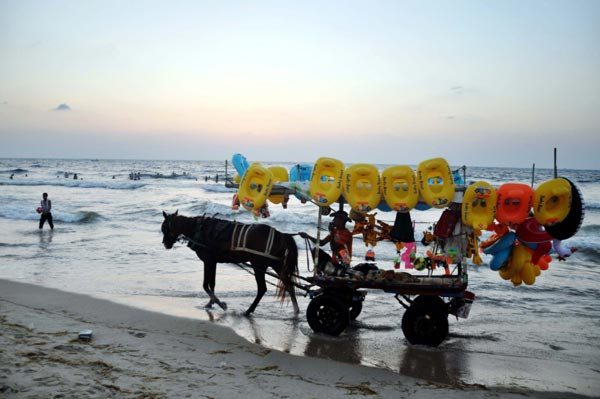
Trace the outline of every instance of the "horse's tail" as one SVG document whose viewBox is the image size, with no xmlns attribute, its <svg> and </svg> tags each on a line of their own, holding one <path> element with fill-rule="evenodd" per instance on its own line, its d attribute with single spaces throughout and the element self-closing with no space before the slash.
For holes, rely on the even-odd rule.
<svg viewBox="0 0 600 399">
<path fill-rule="evenodd" d="M 295 296 L 295 290 L 296 276 L 298 273 L 298 251 L 297 246 L 292 234 L 282 233 L 285 241 L 286 247 L 284 258 L 282 262 L 282 267 L 279 273 L 279 280 L 276 291 L 276 297 L 283 302 L 286 298 L 286 293 L 289 292 Z"/>
</svg>

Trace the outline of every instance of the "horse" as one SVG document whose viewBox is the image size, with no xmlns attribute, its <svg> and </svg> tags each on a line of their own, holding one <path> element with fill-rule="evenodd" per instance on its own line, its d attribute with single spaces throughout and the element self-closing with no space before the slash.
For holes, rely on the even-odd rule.
<svg viewBox="0 0 600 399">
<path fill-rule="evenodd" d="M 270 266 L 277 274 L 279 279 L 275 296 L 283 302 L 288 294 L 294 308 L 294 314 L 298 316 L 299 310 L 295 293 L 296 276 L 298 272 L 298 249 L 292 234 L 283 233 L 265 224 L 246 224 L 206 216 L 188 217 L 176 213 L 168 214 L 163 211 L 164 219 L 161 228 L 163 235 L 163 244 L 166 249 L 171 249 L 177 240 L 181 238 L 188 241 L 188 247 L 193 250 L 204 264 L 204 275 L 203 288 L 210 298 L 205 308 L 211 308 L 216 302 L 223 310 L 227 309 L 226 303 L 219 300 L 215 294 L 216 263 L 242 263 L 249 262 L 253 270 L 257 286 L 257 295 L 245 313 L 246 317 L 253 313 L 267 290 L 265 278 L 266 271 Z"/>
</svg>

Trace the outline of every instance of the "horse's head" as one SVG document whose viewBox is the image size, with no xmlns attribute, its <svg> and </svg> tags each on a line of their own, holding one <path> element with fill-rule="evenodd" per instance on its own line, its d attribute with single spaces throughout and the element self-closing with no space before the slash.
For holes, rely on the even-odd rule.
<svg viewBox="0 0 600 399">
<path fill-rule="evenodd" d="M 161 230 L 163 234 L 163 239 L 162 243 L 166 249 L 171 249 L 177 240 L 179 233 L 174 231 L 174 224 L 175 218 L 178 214 L 178 211 L 170 215 L 163 211 L 164 220 L 161 226 Z"/>
</svg>

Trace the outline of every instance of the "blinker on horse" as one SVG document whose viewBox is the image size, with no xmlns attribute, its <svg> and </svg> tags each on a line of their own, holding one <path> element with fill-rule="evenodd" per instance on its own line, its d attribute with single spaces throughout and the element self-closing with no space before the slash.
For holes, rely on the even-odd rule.
<svg viewBox="0 0 600 399">
<path fill-rule="evenodd" d="M 226 304 L 218 299 L 215 293 L 215 287 L 216 267 L 217 263 L 236 263 L 249 262 L 253 269 L 257 287 L 257 294 L 253 302 L 246 312 L 249 316 L 255 309 L 267 290 L 265 276 L 265 271 L 270 267 L 276 272 L 279 278 L 276 295 L 283 302 L 288 294 L 292 302 L 295 315 L 299 313 L 295 292 L 295 276 L 298 272 L 297 260 L 298 256 L 297 247 L 292 235 L 281 232 L 265 224 L 247 224 L 203 216 L 193 217 L 179 216 L 177 211 L 171 215 L 163 212 L 164 220 L 161 227 L 163 235 L 163 244 L 166 249 L 171 249 L 180 236 L 188 241 L 188 245 L 204 263 L 204 275 L 203 288 L 211 298 L 205 307 L 210 308 L 215 303 L 224 309 L 228 308 Z"/>
</svg>

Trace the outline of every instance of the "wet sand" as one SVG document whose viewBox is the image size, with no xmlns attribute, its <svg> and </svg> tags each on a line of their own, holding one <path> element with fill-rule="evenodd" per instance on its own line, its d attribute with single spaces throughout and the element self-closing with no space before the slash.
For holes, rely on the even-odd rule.
<svg viewBox="0 0 600 399">
<path fill-rule="evenodd" d="M 569 398 L 586 397 L 570 393 L 533 391 L 462 383 L 458 379 L 444 384 L 391 371 L 316 358 L 290 355 L 247 342 L 229 329 L 210 322 L 149 312 L 86 296 L 25 284 L 0 280 L 0 395 L 4 397 L 32 398 L 37 397 L 135 397 L 158 398 L 183 397 L 206 398 L 301 398 L 322 397 L 341 398 L 355 395 L 377 398 L 429 398 L 440 394 L 447 399 L 460 398 Z M 78 332 L 85 329 L 93 330 L 92 340 L 85 341 L 78 339 Z"/>
</svg>

